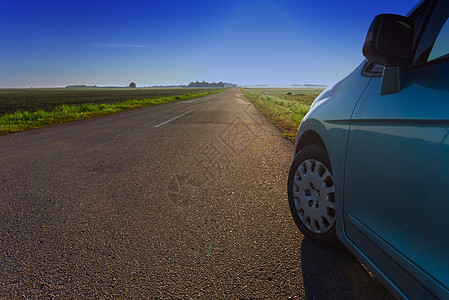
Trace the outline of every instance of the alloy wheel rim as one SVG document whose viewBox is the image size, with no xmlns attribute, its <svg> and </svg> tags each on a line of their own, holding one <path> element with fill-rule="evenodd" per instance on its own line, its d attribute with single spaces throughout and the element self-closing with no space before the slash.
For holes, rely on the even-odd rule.
<svg viewBox="0 0 449 300">
<path fill-rule="evenodd" d="M 325 165 L 319 161 L 314 159 L 307 159 L 301 163 L 295 171 L 293 183 L 293 198 L 296 211 L 302 223 L 312 232 L 318 234 L 323 234 L 329 231 L 335 223 L 336 217 L 336 212 L 334 188 L 334 184 L 332 175 Z"/>
</svg>

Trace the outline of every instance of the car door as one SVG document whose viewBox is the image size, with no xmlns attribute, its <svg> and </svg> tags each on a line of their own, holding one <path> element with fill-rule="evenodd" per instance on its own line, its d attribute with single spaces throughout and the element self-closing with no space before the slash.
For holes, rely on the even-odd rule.
<svg viewBox="0 0 449 300">
<path fill-rule="evenodd" d="M 440 297 L 446 294 L 449 286 L 449 64 L 447 57 L 449 52 L 449 24 L 447 20 L 449 9 L 447 1 L 436 2 L 416 50 L 414 65 L 407 73 L 407 78 L 403 87 L 399 92 L 389 95 L 381 95 L 381 78 L 373 78 L 354 110 L 347 146 L 344 197 L 344 221 L 345 233 L 356 248 L 409 297 Z"/>
</svg>

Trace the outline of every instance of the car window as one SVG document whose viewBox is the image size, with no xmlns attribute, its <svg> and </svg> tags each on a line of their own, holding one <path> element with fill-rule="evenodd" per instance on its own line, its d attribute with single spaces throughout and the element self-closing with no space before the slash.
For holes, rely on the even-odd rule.
<svg viewBox="0 0 449 300">
<path fill-rule="evenodd" d="M 447 19 L 446 22 L 439 33 L 437 38 L 434 44 L 427 60 L 427 61 L 431 61 L 436 59 L 443 58 L 449 56 L 449 22 Z"/>
<path fill-rule="evenodd" d="M 448 24 L 446 24 L 449 16 L 449 1 L 440 1 L 433 7 L 431 15 L 426 24 L 415 53 L 415 57 L 413 65 L 418 66 L 425 64 L 430 61 L 440 59 L 444 56 L 449 53 L 449 46 L 443 44 L 448 42 Z M 432 50 L 433 54 L 431 55 Z"/>
</svg>

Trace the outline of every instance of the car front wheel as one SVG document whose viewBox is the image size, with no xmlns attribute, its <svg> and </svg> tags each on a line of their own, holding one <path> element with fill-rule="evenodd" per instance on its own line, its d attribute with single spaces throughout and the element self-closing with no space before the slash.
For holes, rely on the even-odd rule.
<svg viewBox="0 0 449 300">
<path fill-rule="evenodd" d="M 325 149 L 318 145 L 309 145 L 299 151 L 294 160 L 290 169 L 288 181 L 288 196 L 290 209 L 296 224 L 303 234 L 315 243 L 324 247 L 330 247 L 334 246 L 339 242 L 336 233 L 336 206 L 334 190 L 334 182 L 330 163 L 328 155 Z"/>
</svg>

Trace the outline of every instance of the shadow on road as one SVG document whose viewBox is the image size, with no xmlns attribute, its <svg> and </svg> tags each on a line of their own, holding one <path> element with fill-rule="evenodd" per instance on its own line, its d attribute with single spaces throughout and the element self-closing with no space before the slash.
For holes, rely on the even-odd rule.
<svg viewBox="0 0 449 300">
<path fill-rule="evenodd" d="M 303 277 L 303 281 L 305 289 L 306 299 L 394 299 L 391 293 L 361 265 L 359 261 L 341 244 L 334 249 L 326 249 L 316 246 L 306 238 L 302 240 L 301 251 L 301 256 Z"/>
</svg>

